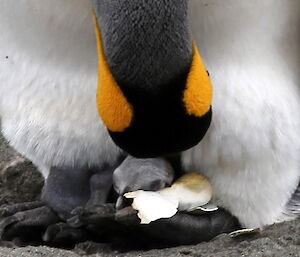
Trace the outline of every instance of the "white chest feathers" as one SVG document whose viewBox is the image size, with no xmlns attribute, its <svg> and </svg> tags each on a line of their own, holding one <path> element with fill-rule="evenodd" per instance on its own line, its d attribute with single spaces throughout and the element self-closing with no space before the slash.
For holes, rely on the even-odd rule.
<svg viewBox="0 0 300 257">
<path fill-rule="evenodd" d="M 292 0 L 243 1 L 231 0 L 200 1 L 202 5 L 197 4 L 195 0 L 192 4 L 192 11 L 193 29 L 210 73 L 214 87 L 213 118 L 212 125 L 207 135 L 199 145 L 185 153 L 183 159 L 186 166 L 189 170 L 198 170 L 209 178 L 213 186 L 214 195 L 218 204 L 226 208 L 239 218 L 243 225 L 253 227 L 266 225 L 281 219 L 286 205 L 299 182 L 300 168 L 300 118 L 298 114 L 300 106 L 300 88 L 299 84 L 300 56 L 300 2 Z"/>
<path fill-rule="evenodd" d="M 1 32 L 0 43 L 1 53 L 5 56 L 0 56 L 0 113 L 2 121 L 2 128 L 5 136 L 16 149 L 32 160 L 39 166 L 68 165 L 97 165 L 116 158 L 118 150 L 111 141 L 98 116 L 96 105 L 97 67 L 97 58 L 90 4 L 88 0 L 33 0 L 29 1 L 23 0 L 16 2 L 8 0 L 2 0 L 0 4 L 0 26 Z"/>
</svg>

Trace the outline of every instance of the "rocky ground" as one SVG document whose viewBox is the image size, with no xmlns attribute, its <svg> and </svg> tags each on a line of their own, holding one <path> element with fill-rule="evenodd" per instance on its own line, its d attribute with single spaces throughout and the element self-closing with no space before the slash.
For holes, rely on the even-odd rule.
<svg viewBox="0 0 300 257">
<path fill-rule="evenodd" d="M 109 245 L 88 242 L 79 244 L 71 251 L 61 249 L 51 248 L 43 246 L 39 247 L 10 248 L 0 247 L 0 257 L 68 257 L 91 256 L 89 257 L 135 256 L 156 257 L 165 256 L 218 257 L 225 257 L 252 256 L 263 257 L 272 256 L 276 257 L 295 256 L 300 256 L 300 221 L 294 221 L 275 225 L 270 227 L 259 234 L 236 239 L 232 239 L 226 235 L 221 235 L 210 242 L 201 244 L 194 246 L 186 246 L 174 248 L 146 251 L 138 251 L 122 253 L 112 250 Z M 41 177 L 36 171 L 34 167 L 31 163 L 8 147 L 4 140 L 0 134 L 0 205 L 10 203 L 29 201 L 38 199 L 43 182 Z"/>
</svg>

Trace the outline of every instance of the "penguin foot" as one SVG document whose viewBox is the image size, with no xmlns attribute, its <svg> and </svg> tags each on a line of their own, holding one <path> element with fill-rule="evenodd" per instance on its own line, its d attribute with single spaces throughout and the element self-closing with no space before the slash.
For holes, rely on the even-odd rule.
<svg viewBox="0 0 300 257">
<path fill-rule="evenodd" d="M 38 202 L 33 202 L 17 204 L 9 206 L 4 206 L 0 208 L 0 241 L 4 240 L 11 241 L 18 241 L 20 245 L 40 241 L 44 232 L 49 225 L 57 223 L 60 219 L 53 210 L 40 201 L 36 201 Z"/>
<path fill-rule="evenodd" d="M 202 215 L 196 215 L 184 212 L 180 212 L 171 218 L 158 220 L 146 225 L 140 224 L 140 220 L 137 216 L 135 211 L 130 206 L 117 212 L 115 216 L 116 221 L 126 227 L 137 235 L 140 234 L 139 238 L 142 238 L 148 242 L 150 248 L 170 247 L 180 245 L 196 244 L 204 241 L 208 241 L 220 234 L 225 233 L 229 233 L 241 228 L 240 227 L 238 220 L 228 212 L 222 209 L 214 212 L 201 214 Z"/>
<path fill-rule="evenodd" d="M 94 205 L 83 207 L 79 207 L 73 210 L 70 214 L 75 215 L 72 217 L 67 221 L 70 226 L 75 228 L 80 227 L 87 225 L 94 225 L 103 226 L 107 225 L 107 223 L 113 220 L 114 220 L 115 212 L 115 208 L 114 204 L 110 203 L 105 204 Z"/>
<path fill-rule="evenodd" d="M 47 227 L 47 228 L 42 238 L 45 243 L 50 245 L 59 246 L 64 248 L 68 247 L 72 247 L 77 243 L 86 241 L 91 239 L 91 236 L 87 230 L 82 228 L 76 228 L 72 227 L 68 224 L 63 222 L 58 222 L 60 223 L 53 224 Z"/>
<path fill-rule="evenodd" d="M 72 227 L 76 227 L 81 226 L 87 230 L 92 236 L 91 240 L 103 243 L 109 243 L 113 249 L 120 251 L 126 251 L 138 249 L 146 249 L 149 244 L 149 242 L 145 242 L 144 238 L 139 238 L 140 234 L 136 232 L 136 225 L 138 221 L 134 222 L 130 219 L 137 219 L 136 211 L 129 207 L 123 209 L 117 212 L 118 214 L 118 220 L 116 217 L 116 210 L 114 204 L 105 204 L 96 206 L 91 206 L 84 208 L 77 208 L 72 212 L 78 214 L 72 218 L 68 219 L 68 224 Z M 123 222 L 119 222 L 119 219 L 123 219 Z M 136 224 L 133 227 L 132 224 Z"/>
<path fill-rule="evenodd" d="M 110 243 L 118 241 L 119 242 L 124 242 L 124 238 L 128 237 L 127 230 L 125 230 L 123 224 L 119 223 L 115 221 L 115 212 L 116 214 L 115 204 L 106 203 L 108 204 L 95 205 L 93 206 L 88 206 L 84 208 L 77 208 L 71 213 L 75 215 L 67 221 L 69 226 L 75 228 L 79 228 L 86 229 L 92 236 L 91 240 L 103 243 Z"/>
<path fill-rule="evenodd" d="M 35 201 L 37 202 L 22 203 L 9 206 L 4 206 L 0 208 L 0 243 L 2 242 L 9 243 L 16 246 L 37 245 L 46 245 L 67 248 L 73 247 L 76 243 L 85 241 L 91 239 L 89 232 L 83 228 L 75 228 L 66 223 L 62 222 L 61 218 L 49 207 L 41 201 Z"/>
</svg>

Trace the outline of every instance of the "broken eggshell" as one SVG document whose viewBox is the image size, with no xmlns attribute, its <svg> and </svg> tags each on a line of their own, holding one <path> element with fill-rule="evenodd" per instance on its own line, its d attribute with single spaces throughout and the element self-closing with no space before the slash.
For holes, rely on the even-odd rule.
<svg viewBox="0 0 300 257">
<path fill-rule="evenodd" d="M 195 173 L 188 173 L 181 177 L 170 187 L 159 190 L 155 192 L 151 191 L 146 191 L 140 190 L 123 194 L 127 198 L 132 198 L 133 202 L 132 207 L 138 211 L 138 216 L 141 220 L 141 224 L 148 224 L 151 222 L 161 218 L 169 218 L 175 215 L 179 211 L 188 211 L 207 204 L 212 199 L 212 188 L 207 178 L 198 173 L 194 172 Z"/>
<path fill-rule="evenodd" d="M 174 201 L 171 201 L 158 192 L 138 190 L 138 191 L 127 193 L 124 196 L 127 198 L 134 198 L 133 202 L 132 207 L 138 211 L 138 216 L 141 220 L 141 224 L 148 224 L 151 222 L 161 218 L 168 218 L 173 216 L 177 213 L 178 207 L 178 202 Z"/>
</svg>

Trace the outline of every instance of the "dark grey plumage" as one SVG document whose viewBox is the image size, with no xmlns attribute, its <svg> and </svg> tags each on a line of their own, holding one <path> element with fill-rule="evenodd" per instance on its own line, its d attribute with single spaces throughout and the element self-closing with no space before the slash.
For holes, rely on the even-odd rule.
<svg viewBox="0 0 300 257">
<path fill-rule="evenodd" d="M 192 53 L 192 42 L 191 35 L 188 23 L 188 1 L 183 0 L 109 0 L 97 1 L 93 0 L 94 5 L 101 28 L 104 51 L 111 70 L 118 82 L 131 86 L 145 89 L 161 87 L 163 85 L 167 85 L 170 80 L 187 72 L 190 66 Z"/>
</svg>

